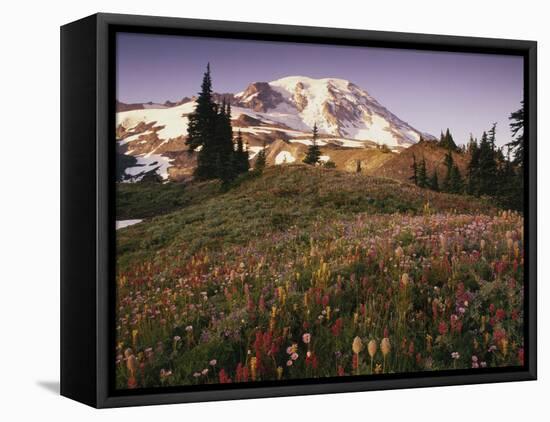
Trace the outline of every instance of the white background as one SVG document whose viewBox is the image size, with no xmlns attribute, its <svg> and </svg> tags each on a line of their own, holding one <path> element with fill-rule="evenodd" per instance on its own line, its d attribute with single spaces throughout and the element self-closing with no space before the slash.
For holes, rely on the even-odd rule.
<svg viewBox="0 0 550 422">
<path fill-rule="evenodd" d="M 539 41 L 539 157 L 550 157 L 547 119 L 549 115 L 550 36 L 548 17 L 543 1 L 482 1 L 362 0 L 304 1 L 292 0 L 258 1 L 180 1 L 106 0 L 60 2 L 11 0 L 2 3 L 0 66 L 0 216 L 0 420 L 61 420 L 85 421 L 94 418 L 117 421 L 192 420 L 199 418 L 218 420 L 274 420 L 393 421 L 517 421 L 530 416 L 532 420 L 548 420 L 550 391 L 548 362 L 549 320 L 547 279 L 549 274 L 550 235 L 546 217 L 549 213 L 548 189 L 550 166 L 539 160 L 539 381 L 531 382 L 287 398 L 148 407 L 97 411 L 57 395 L 59 366 L 59 36 L 59 25 L 99 11 L 229 20 L 491 37 L 533 39 Z"/>
</svg>

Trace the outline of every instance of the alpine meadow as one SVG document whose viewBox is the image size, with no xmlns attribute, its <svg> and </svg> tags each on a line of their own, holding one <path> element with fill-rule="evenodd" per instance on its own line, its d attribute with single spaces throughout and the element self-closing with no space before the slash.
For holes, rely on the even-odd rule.
<svg viewBox="0 0 550 422">
<path fill-rule="evenodd" d="M 195 385 L 297 380 L 520 366 L 524 365 L 524 121 L 521 60 L 503 62 L 498 55 L 465 54 L 450 64 L 444 51 L 426 55 L 399 50 L 334 46 L 322 51 L 308 45 L 122 33 L 117 41 L 116 165 L 116 345 L 116 388 L 121 390 Z M 150 54 L 150 68 L 138 60 Z"/>
</svg>

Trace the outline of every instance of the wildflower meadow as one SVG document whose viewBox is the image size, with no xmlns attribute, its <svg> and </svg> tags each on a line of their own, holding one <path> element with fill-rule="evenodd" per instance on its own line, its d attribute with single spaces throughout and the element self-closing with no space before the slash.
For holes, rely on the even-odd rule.
<svg viewBox="0 0 550 422">
<path fill-rule="evenodd" d="M 122 389 L 281 380 L 516 366 L 523 364 L 524 215 L 498 208 L 481 199 L 430 191 L 408 184 L 329 169 L 312 168 L 302 165 L 285 165 L 266 169 L 263 175 L 245 177 L 229 188 L 205 182 L 172 192 L 180 199 L 174 203 L 160 185 L 158 189 L 163 198 L 163 209 L 149 209 L 145 221 L 117 232 L 116 313 L 116 387 Z M 133 192 L 120 192 L 131 208 Z"/>
</svg>

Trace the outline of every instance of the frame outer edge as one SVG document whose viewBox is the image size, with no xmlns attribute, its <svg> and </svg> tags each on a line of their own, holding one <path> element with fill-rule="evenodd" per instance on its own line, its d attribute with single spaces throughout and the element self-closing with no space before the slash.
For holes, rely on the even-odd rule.
<svg viewBox="0 0 550 422">
<path fill-rule="evenodd" d="M 96 226 L 95 175 L 97 171 L 95 157 L 96 116 L 97 110 L 93 107 L 96 98 L 95 63 L 95 16 L 89 16 L 61 28 L 61 164 L 61 249 L 60 254 L 61 284 L 61 316 L 60 373 L 61 383 L 60 394 L 91 406 L 95 405 L 97 351 L 95 338 L 89 336 L 94 330 L 97 309 L 94 299 L 96 292 L 96 268 L 94 264 L 96 249 L 96 239 L 94 234 Z"/>
<path fill-rule="evenodd" d="M 537 74 L 537 42 L 532 42 L 529 48 L 527 57 L 529 69 L 529 74 L 523 76 L 528 78 L 529 120 L 528 124 L 529 166 L 528 176 L 529 208 L 529 255 L 528 259 L 529 277 L 528 281 L 529 285 L 528 298 L 530 306 L 528 318 L 529 346 L 529 371 L 533 380 L 537 379 L 537 309 L 538 305 L 537 300 L 537 227 L 537 143 Z"/>
<path fill-rule="evenodd" d="M 111 314 L 109 307 L 109 278 L 110 230 L 114 230 L 109 219 L 109 178 L 110 174 L 109 163 L 110 117 L 111 108 L 109 102 L 109 62 L 108 27 L 103 14 L 97 14 L 96 34 L 97 52 L 97 65 L 96 69 L 97 87 L 97 135 L 96 139 L 97 159 L 97 293 L 96 301 L 97 305 L 96 335 L 97 341 L 97 398 L 96 407 L 100 408 L 104 407 L 109 394 L 109 361 L 110 355 L 106 352 L 110 346 L 109 321 Z"/>
<path fill-rule="evenodd" d="M 95 67 L 97 87 L 96 108 L 97 114 L 96 129 L 96 180 L 97 184 L 96 199 L 96 253 L 97 285 L 96 304 L 96 369 L 96 408 L 112 407 L 272 397 L 409 388 L 475 384 L 480 383 L 520 381 L 536 379 L 536 145 L 536 42 L 530 41 L 390 32 L 250 23 L 98 13 L 96 17 L 97 62 Z M 530 146 L 529 193 L 531 206 L 529 212 L 530 251 L 528 263 L 530 269 L 529 286 L 529 366 L 523 371 L 432 376 L 365 381 L 349 379 L 344 382 L 258 387 L 253 386 L 234 389 L 185 392 L 161 392 L 154 394 L 109 396 L 109 319 L 109 230 L 112 230 L 108 212 L 109 193 L 108 166 L 110 131 L 110 119 L 107 110 L 111 110 L 108 75 L 109 71 L 109 27 L 118 25 L 146 26 L 159 29 L 166 28 L 207 30 L 248 34 L 294 35 L 344 41 L 354 38 L 361 40 L 379 40 L 401 43 L 406 50 L 416 43 L 445 46 L 450 49 L 461 47 L 478 48 L 511 49 L 521 52 L 528 58 L 529 74 L 524 76 L 529 79 L 529 142 Z"/>
</svg>

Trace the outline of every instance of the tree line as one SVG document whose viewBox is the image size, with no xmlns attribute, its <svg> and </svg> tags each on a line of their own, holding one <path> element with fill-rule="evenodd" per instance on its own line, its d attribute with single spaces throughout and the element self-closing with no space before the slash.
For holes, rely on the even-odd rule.
<svg viewBox="0 0 550 422">
<path fill-rule="evenodd" d="M 512 113 L 509 118 L 513 140 L 502 147 L 496 147 L 496 138 L 497 126 L 495 122 L 488 131 L 484 131 L 479 141 L 471 135 L 468 144 L 461 147 L 457 146 L 449 130 L 441 134 L 438 145 L 446 149 L 446 153 L 443 161 L 444 177 L 441 181 L 437 166 L 429 176 L 425 159 L 418 160 L 413 154 L 412 173 L 410 180 L 417 186 L 443 192 L 472 195 L 477 197 L 486 196 L 494 198 L 504 208 L 523 210 L 524 162 L 524 106 L 522 101 L 520 109 Z M 470 158 L 464 175 L 453 160 L 453 153 L 466 155 Z"/>
</svg>

